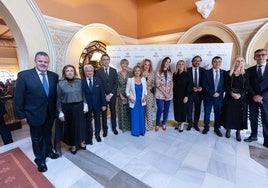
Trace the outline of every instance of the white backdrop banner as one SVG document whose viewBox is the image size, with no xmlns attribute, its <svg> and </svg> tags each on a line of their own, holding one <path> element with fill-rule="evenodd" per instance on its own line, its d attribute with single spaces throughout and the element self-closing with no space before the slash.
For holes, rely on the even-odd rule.
<svg viewBox="0 0 268 188">
<path fill-rule="evenodd" d="M 194 56 L 198 55 L 202 57 L 202 61 L 201 66 L 207 69 L 211 68 L 211 61 L 214 56 L 220 56 L 222 59 L 222 64 L 221 68 L 225 70 L 229 70 L 231 61 L 233 44 L 231 43 L 213 43 L 207 44 L 169 44 L 161 45 L 163 44 L 151 45 L 115 45 L 107 46 L 107 52 L 111 58 L 110 62 L 112 66 L 120 70 L 120 60 L 126 58 L 129 62 L 129 67 L 132 68 L 146 58 L 152 60 L 154 70 L 156 70 L 164 57 L 170 57 L 172 61 L 172 68 L 175 72 L 175 66 L 178 60 L 184 60 L 189 68 L 191 65 L 191 60 Z"/>
</svg>

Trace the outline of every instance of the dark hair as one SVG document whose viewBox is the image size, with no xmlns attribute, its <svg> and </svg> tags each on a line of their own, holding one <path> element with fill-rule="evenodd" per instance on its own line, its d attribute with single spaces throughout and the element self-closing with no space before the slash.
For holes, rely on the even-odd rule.
<svg viewBox="0 0 268 188">
<path fill-rule="evenodd" d="M 193 57 L 191 61 L 193 63 L 194 62 L 196 58 L 200 58 L 201 62 L 202 60 L 201 56 L 197 55 Z"/>
<path fill-rule="evenodd" d="M 103 57 L 108 57 L 110 60 L 110 56 L 106 53 L 101 56 L 101 61 Z"/>
<path fill-rule="evenodd" d="M 74 78 L 77 78 L 77 73 L 76 69 L 73 65 L 67 64 L 69 65 L 65 65 L 63 68 L 62 73 L 62 79 L 65 79 L 66 77 L 65 73 L 66 69 L 71 67 L 72 68 L 74 69 Z"/>
<path fill-rule="evenodd" d="M 265 49 L 257 49 L 254 53 L 254 55 L 259 52 L 264 51 L 265 51 L 267 55 L 267 50 Z"/>
<path fill-rule="evenodd" d="M 212 62 L 212 64 L 214 60 L 218 59 L 222 60 L 223 59 L 219 56 L 215 56 L 214 58 L 213 56 Z"/>
<path fill-rule="evenodd" d="M 35 61 L 37 57 L 38 56 L 44 56 L 49 57 L 47 53 L 42 51 L 40 51 L 36 53 L 35 56 Z"/>
<path fill-rule="evenodd" d="M 159 73 L 160 74 L 162 74 L 164 71 L 164 67 L 167 60 L 170 60 L 171 63 L 171 61 L 170 57 L 165 57 L 162 61 L 160 66 Z M 167 71 L 171 73 L 170 65 L 167 70 Z"/>
</svg>

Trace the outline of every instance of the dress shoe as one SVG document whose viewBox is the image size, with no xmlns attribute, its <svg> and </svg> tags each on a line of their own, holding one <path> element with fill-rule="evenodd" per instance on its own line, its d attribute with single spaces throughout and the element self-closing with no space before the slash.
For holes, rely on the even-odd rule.
<svg viewBox="0 0 268 188">
<path fill-rule="evenodd" d="M 248 142 L 257 141 L 257 137 L 250 136 L 247 138 L 243 140 L 246 142 Z"/>
<path fill-rule="evenodd" d="M 155 131 L 156 133 L 159 129 L 159 126 L 155 126 Z"/>
<path fill-rule="evenodd" d="M 101 139 L 99 135 L 95 135 L 96 140 L 97 142 L 101 142 Z"/>
<path fill-rule="evenodd" d="M 227 129 L 226 134 L 225 133 L 226 138 L 230 138 L 231 130 L 232 129 Z"/>
<path fill-rule="evenodd" d="M 166 131 L 166 125 L 162 125 L 162 130 L 165 131 Z"/>
<path fill-rule="evenodd" d="M 107 130 L 103 130 L 103 137 L 106 137 L 107 135 Z"/>
<path fill-rule="evenodd" d="M 118 135 L 118 131 L 115 129 L 113 129 L 113 131 L 114 135 Z"/>
<path fill-rule="evenodd" d="M 268 142 L 264 142 L 263 145 L 263 146 L 268 148 Z"/>
<path fill-rule="evenodd" d="M 236 132 L 236 140 L 240 142 L 241 142 L 241 138 L 240 131 L 238 129 Z"/>
<path fill-rule="evenodd" d="M 209 130 L 207 129 L 203 129 L 202 134 L 207 134 Z"/>
<path fill-rule="evenodd" d="M 214 131 L 217 136 L 222 137 L 223 136 L 220 130 L 219 129 L 215 129 Z"/>
<path fill-rule="evenodd" d="M 93 144 L 92 140 L 91 140 L 87 142 L 87 144 L 92 145 L 93 145 Z"/>
<path fill-rule="evenodd" d="M 191 130 L 192 126 L 193 125 L 188 125 L 186 130 L 189 131 Z"/>
<path fill-rule="evenodd" d="M 197 131 L 199 132 L 200 130 L 198 126 L 196 125 L 194 125 L 193 128 Z"/>
<path fill-rule="evenodd" d="M 52 159 L 56 159 L 59 158 L 59 154 L 56 153 L 52 151 L 51 152 L 46 154 L 46 156 Z"/>
<path fill-rule="evenodd" d="M 39 167 L 37 167 L 39 172 L 46 172 L 48 170 L 46 164 L 44 163 L 42 163 L 37 166 Z"/>
</svg>

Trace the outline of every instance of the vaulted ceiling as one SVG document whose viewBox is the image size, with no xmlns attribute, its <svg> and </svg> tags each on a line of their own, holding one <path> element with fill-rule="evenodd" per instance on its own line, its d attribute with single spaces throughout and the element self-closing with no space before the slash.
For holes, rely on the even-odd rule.
<svg viewBox="0 0 268 188">
<path fill-rule="evenodd" d="M 0 40 L 2 40 L 13 41 L 14 39 L 14 38 L 10 30 L 7 26 L 4 20 L 0 17 Z"/>
</svg>

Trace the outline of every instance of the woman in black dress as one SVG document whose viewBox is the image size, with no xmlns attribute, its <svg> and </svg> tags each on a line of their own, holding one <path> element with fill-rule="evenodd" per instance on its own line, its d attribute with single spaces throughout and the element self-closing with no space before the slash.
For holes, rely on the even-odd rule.
<svg viewBox="0 0 268 188">
<path fill-rule="evenodd" d="M 186 121 L 187 104 L 188 100 L 188 96 L 190 95 L 192 87 L 192 84 L 190 76 L 187 72 L 187 68 L 185 63 L 183 60 L 179 60 L 176 66 L 176 70 L 173 75 L 173 94 L 174 116 L 175 120 L 178 124 L 175 127 L 175 129 L 179 129 L 179 132 L 182 132 Z"/>
<path fill-rule="evenodd" d="M 223 103 L 223 125 L 226 129 L 226 137 L 229 138 L 231 133 L 231 129 L 236 129 L 236 140 L 241 142 L 240 130 L 247 129 L 247 98 L 246 96 L 249 85 L 248 79 L 245 73 L 245 60 L 242 56 L 238 56 L 234 58 L 231 64 L 231 67 L 226 76 L 225 86 L 226 92 L 225 97 Z"/>
</svg>

